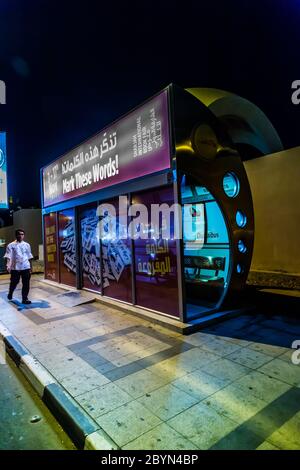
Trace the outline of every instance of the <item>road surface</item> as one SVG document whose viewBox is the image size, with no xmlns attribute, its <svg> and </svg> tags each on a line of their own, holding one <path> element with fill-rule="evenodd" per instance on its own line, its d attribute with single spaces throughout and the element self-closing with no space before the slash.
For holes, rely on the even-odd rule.
<svg viewBox="0 0 300 470">
<path fill-rule="evenodd" d="M 39 397 L 13 362 L 5 353 L 4 344 L 0 340 L 0 450 L 76 450 L 75 446 L 57 422 Z"/>
</svg>

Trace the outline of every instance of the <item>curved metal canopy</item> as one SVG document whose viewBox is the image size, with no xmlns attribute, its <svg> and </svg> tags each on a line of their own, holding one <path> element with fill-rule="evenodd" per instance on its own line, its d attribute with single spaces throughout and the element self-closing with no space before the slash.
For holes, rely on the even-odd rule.
<svg viewBox="0 0 300 470">
<path fill-rule="evenodd" d="M 243 160 L 246 160 L 255 156 L 265 155 L 277 152 L 283 150 L 283 147 L 279 135 L 266 115 L 254 104 L 246 99 L 232 93 L 217 89 L 209 88 L 187 88 L 186 90 L 198 99 L 214 113 L 225 126 L 227 131 L 240 153 Z"/>
</svg>

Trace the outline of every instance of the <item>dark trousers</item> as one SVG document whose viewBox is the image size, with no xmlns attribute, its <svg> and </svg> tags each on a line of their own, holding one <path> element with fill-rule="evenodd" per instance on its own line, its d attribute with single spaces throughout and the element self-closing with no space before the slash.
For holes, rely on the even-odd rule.
<svg viewBox="0 0 300 470">
<path fill-rule="evenodd" d="M 21 277 L 22 279 L 22 299 L 23 301 L 27 300 L 30 287 L 30 278 L 31 276 L 30 269 L 27 269 L 23 270 L 11 270 L 11 277 L 10 281 L 9 294 L 12 295 L 20 280 Z"/>
</svg>

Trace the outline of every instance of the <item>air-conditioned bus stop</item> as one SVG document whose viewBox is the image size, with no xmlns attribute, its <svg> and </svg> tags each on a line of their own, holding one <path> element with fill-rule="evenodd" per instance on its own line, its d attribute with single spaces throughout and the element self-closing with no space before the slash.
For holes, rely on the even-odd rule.
<svg viewBox="0 0 300 470">
<path fill-rule="evenodd" d="M 62 285 L 93 292 L 104 299 L 112 299 L 123 305 L 136 306 L 145 311 L 187 322 L 229 308 L 238 306 L 250 266 L 254 239 L 254 220 L 251 192 L 241 156 L 224 123 L 196 95 L 175 85 L 171 85 L 42 169 L 41 171 L 45 260 L 45 279 Z M 143 204 L 150 212 L 153 205 L 172 204 L 176 203 L 182 206 L 182 238 L 174 237 L 174 218 L 170 217 L 170 236 L 164 238 L 162 230 L 159 237 L 152 237 L 153 225 L 134 225 L 136 232 L 143 231 L 148 237 L 114 237 L 110 232 L 108 223 L 106 233 L 99 231 L 99 206 L 105 203 L 115 207 L 114 222 L 119 234 L 135 220 L 128 209 L 131 204 Z M 191 224 L 187 228 L 183 221 L 188 217 Z M 127 204 L 120 205 L 120 195 Z"/>
</svg>

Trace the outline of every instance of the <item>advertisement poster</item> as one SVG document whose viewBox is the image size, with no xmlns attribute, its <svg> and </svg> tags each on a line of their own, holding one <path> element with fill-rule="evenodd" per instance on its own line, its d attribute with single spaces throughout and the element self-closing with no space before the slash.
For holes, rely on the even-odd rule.
<svg viewBox="0 0 300 470">
<path fill-rule="evenodd" d="M 47 279 L 58 282 L 58 274 L 57 251 L 57 246 L 56 223 L 56 213 L 50 213 L 44 217 L 45 244 L 45 275 Z"/>
<path fill-rule="evenodd" d="M 163 238 L 162 236 L 157 239 L 150 238 L 146 239 L 138 238 L 134 241 L 135 265 L 135 273 L 137 305 L 158 311 L 164 312 L 174 316 L 179 316 L 178 303 L 177 257 L 176 252 L 176 240 L 174 240 L 174 221 L 172 217 L 170 220 L 170 227 L 171 235 L 169 239 Z M 161 188 L 155 192 L 149 191 L 133 195 L 133 202 L 145 204 L 149 211 L 151 204 L 161 204 L 166 203 L 172 206 L 173 202 L 173 195 L 172 188 Z M 155 228 L 149 224 L 147 229 L 149 232 Z M 162 233 L 162 221 L 158 233 Z"/>
<path fill-rule="evenodd" d="M 8 208 L 8 203 L 7 182 L 7 165 L 6 142 L 6 132 L 0 132 L 0 209 L 4 209 Z"/>
<path fill-rule="evenodd" d="M 121 239 L 118 237 L 113 237 L 110 228 L 110 224 L 108 221 L 103 228 L 104 233 L 101 240 L 102 254 L 102 266 L 103 288 L 103 294 L 112 298 L 128 302 L 132 302 L 132 280 L 131 267 L 132 263 L 131 250 L 131 243 L 129 238 L 125 239 Z M 117 235 L 121 233 L 123 228 L 121 224 L 121 220 L 124 220 L 124 215 L 119 211 L 119 207 L 116 200 L 112 200 L 108 202 L 113 205 L 115 209 L 115 219 L 116 233 Z"/>
<path fill-rule="evenodd" d="M 170 148 L 168 114 L 168 98 L 167 91 L 164 91 L 145 104 L 127 115 L 43 169 L 43 191 L 44 207 L 122 182 L 164 170 L 170 168 Z"/>
<path fill-rule="evenodd" d="M 59 213 L 59 242 L 60 264 L 61 283 L 75 287 L 76 285 L 76 270 L 77 266 L 76 255 L 75 232 L 74 209 L 69 209 L 71 210 L 66 210 Z"/>
<path fill-rule="evenodd" d="M 101 290 L 100 261 L 100 243 L 98 233 L 98 217 L 96 214 L 96 205 L 94 206 L 84 207 L 81 212 L 80 216 L 81 238 L 82 279 L 83 283 L 83 287 L 94 290 L 99 291 Z"/>
</svg>

